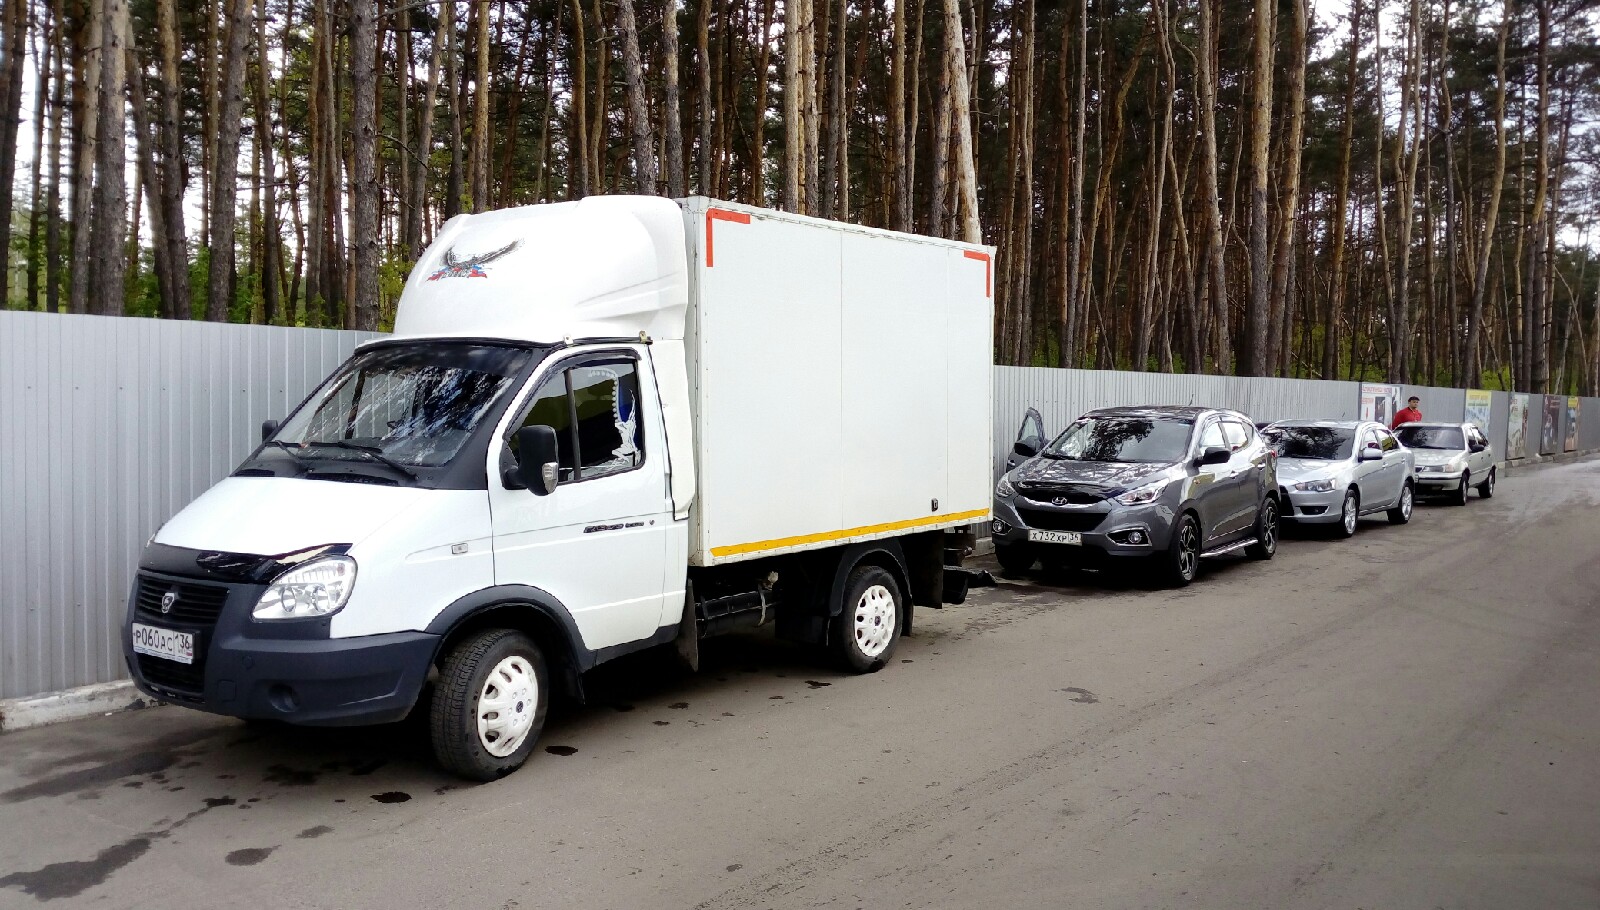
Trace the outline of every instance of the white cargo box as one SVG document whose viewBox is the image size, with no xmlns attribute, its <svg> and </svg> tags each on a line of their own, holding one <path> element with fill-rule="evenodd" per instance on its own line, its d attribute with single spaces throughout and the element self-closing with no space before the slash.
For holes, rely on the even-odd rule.
<svg viewBox="0 0 1600 910">
<path fill-rule="evenodd" d="M 991 498 L 992 248 L 831 222 L 694 197 L 683 201 L 689 256 L 689 301 L 685 354 L 692 407 L 697 488 L 691 513 L 690 564 L 707 565 L 988 520 Z"/>
</svg>

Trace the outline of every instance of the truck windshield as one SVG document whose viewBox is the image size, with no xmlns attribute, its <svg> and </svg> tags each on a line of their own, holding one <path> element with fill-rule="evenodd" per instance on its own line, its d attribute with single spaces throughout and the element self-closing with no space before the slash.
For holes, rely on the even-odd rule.
<svg viewBox="0 0 1600 910">
<path fill-rule="evenodd" d="M 1174 463 L 1182 460 L 1187 451 L 1192 425 L 1191 421 L 1175 418 L 1119 417 L 1090 417 L 1074 422 L 1045 452 L 1046 457 L 1096 462 L 1139 463 Z"/>
<path fill-rule="evenodd" d="M 281 449 L 300 462 L 332 460 L 369 463 L 375 471 L 416 478 L 411 468 L 441 467 L 451 461 L 532 355 L 529 350 L 497 345 L 451 342 L 431 342 L 370 348 L 355 355 L 277 431 L 264 450 Z"/>
<path fill-rule="evenodd" d="M 1347 428 L 1304 426 L 1273 426 L 1263 430 L 1261 435 L 1280 457 L 1315 460 L 1344 460 L 1349 458 L 1353 448 L 1354 430 Z"/>
</svg>

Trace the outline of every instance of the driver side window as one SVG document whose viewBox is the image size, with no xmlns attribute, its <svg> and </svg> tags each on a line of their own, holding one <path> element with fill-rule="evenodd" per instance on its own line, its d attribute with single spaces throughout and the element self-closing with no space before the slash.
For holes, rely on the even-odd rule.
<svg viewBox="0 0 1600 910">
<path fill-rule="evenodd" d="M 644 430 L 639 409 L 640 394 L 636 363 L 630 358 L 611 356 L 575 362 L 545 380 L 534 395 L 525 416 L 513 429 L 502 459 L 503 466 L 514 465 L 517 448 L 515 429 L 528 426 L 545 425 L 557 431 L 560 484 L 596 478 L 635 469 L 644 462 Z"/>
</svg>

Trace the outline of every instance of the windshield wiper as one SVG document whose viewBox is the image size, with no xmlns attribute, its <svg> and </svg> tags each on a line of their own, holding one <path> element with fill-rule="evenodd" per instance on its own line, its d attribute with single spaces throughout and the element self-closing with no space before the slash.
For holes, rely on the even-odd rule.
<svg viewBox="0 0 1600 910">
<path fill-rule="evenodd" d="M 279 448 L 288 454 L 303 474 L 309 469 L 304 460 L 305 456 L 298 450 L 302 447 L 276 439 L 269 439 L 264 441 L 263 445 Z"/>
<path fill-rule="evenodd" d="M 358 452 L 401 473 L 414 482 L 418 480 L 418 476 L 411 470 L 400 463 L 386 456 L 379 447 L 353 443 L 343 440 L 312 440 L 305 445 L 335 447 Z"/>
</svg>

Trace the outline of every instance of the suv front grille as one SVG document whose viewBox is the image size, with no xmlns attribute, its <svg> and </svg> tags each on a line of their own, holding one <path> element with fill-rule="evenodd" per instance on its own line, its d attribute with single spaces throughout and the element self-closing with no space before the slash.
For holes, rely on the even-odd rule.
<svg viewBox="0 0 1600 910">
<path fill-rule="evenodd" d="M 1029 528 L 1070 532 L 1089 532 L 1099 526 L 1106 516 L 1104 512 L 1061 512 L 1019 507 L 1018 512 L 1022 520 Z"/>
<path fill-rule="evenodd" d="M 1104 497 L 1095 492 L 1077 487 L 1053 487 L 1021 485 L 1019 491 L 1023 497 L 1031 501 L 1043 504 L 1059 504 L 1088 505 L 1101 502 Z M 1061 503 L 1055 503 L 1058 498 Z"/>
<path fill-rule="evenodd" d="M 225 586 L 166 580 L 140 573 L 135 600 L 137 617 L 161 623 L 210 626 L 215 624 L 226 601 L 229 589 Z M 162 601 L 168 593 L 176 594 L 176 599 L 165 613 L 162 609 Z"/>
</svg>

